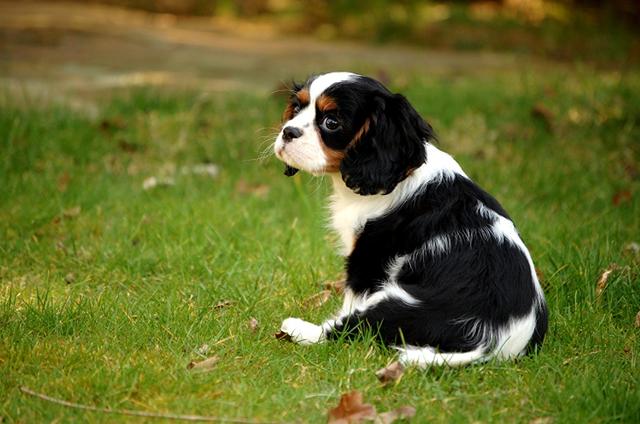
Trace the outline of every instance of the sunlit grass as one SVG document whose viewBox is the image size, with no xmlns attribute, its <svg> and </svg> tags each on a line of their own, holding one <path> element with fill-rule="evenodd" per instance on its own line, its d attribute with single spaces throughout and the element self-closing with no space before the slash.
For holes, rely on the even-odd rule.
<svg viewBox="0 0 640 424">
<path fill-rule="evenodd" d="M 0 415 L 9 421 L 93 420 L 112 421 L 113 417 L 66 409 L 21 395 L 19 385 L 77 402 L 100 406 L 282 421 L 322 422 L 343 391 L 358 389 L 381 411 L 409 403 L 418 409 L 417 422 L 526 421 L 547 416 L 559 422 L 639 421 L 640 415 L 639 330 L 633 324 L 640 305 L 639 254 L 624 250 L 628 242 L 640 242 L 640 176 L 639 79 L 584 70 L 525 76 L 419 79 L 402 86 L 403 91 L 439 132 L 441 148 L 453 152 L 471 176 L 500 199 L 515 220 L 538 265 L 550 308 L 550 331 L 541 353 L 514 363 L 488 364 L 458 369 L 410 370 L 396 387 L 382 389 L 373 373 L 393 358 L 393 352 L 365 340 L 305 347 L 279 342 L 273 336 L 283 318 L 294 315 L 318 322 L 339 307 L 337 296 L 318 308 L 303 301 L 321 290 L 323 281 L 338 278 L 342 265 L 325 230 L 327 183 L 302 175 L 287 179 L 275 158 L 259 159 L 270 142 L 270 130 L 280 117 L 282 100 L 238 93 L 208 97 L 140 89 L 106 103 L 97 121 L 60 107 L 17 108 L 5 95 L 0 108 Z M 190 361 L 209 355 L 221 357 L 213 371 L 195 374 L 185 368 Z M 595 298 L 595 284 L 601 272 L 613 263 L 618 264 L 601 298 Z M 221 171 L 216 178 L 181 171 L 202 163 L 217 163 Z M 175 184 L 143 191 L 143 181 L 150 176 L 172 177 Z M 531 112 L 537 104 L 548 111 L 549 122 Z M 255 333 L 249 326 L 251 317 L 260 323 Z"/>
</svg>

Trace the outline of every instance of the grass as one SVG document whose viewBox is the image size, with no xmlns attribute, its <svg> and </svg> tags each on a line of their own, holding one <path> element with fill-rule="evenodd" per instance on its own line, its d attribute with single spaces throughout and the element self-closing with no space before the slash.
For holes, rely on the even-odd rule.
<svg viewBox="0 0 640 424">
<path fill-rule="evenodd" d="M 394 353 L 365 339 L 350 345 L 338 343 L 301 347 L 273 339 L 283 317 L 296 316 L 318 322 L 335 310 L 341 301 L 336 297 L 316 308 L 303 301 L 321 290 L 322 282 L 340 276 L 341 262 L 324 227 L 327 183 L 301 174 L 288 180 L 276 159 L 256 160 L 271 141 L 271 127 L 278 122 L 283 101 L 258 94 L 234 93 L 212 96 L 144 89 L 127 92 L 105 102 L 97 119 L 35 99 L 25 106 L 4 95 L 0 102 L 0 420 L 11 422 L 73 421 L 112 422 L 116 417 L 64 408 L 21 395 L 19 385 L 72 401 L 107 407 L 283 421 L 323 422 L 342 392 L 358 390 L 381 411 L 407 404 L 417 407 L 416 422 L 525 422 L 539 418 L 560 422 L 638 422 L 640 418 L 640 330 L 633 325 L 640 306 L 640 255 L 624 249 L 629 242 L 640 242 L 640 80 L 636 75 L 577 68 L 540 74 L 419 78 L 390 84 L 403 91 L 439 132 L 442 148 L 454 153 L 470 175 L 502 201 L 518 225 L 539 269 L 550 307 L 550 329 L 542 352 L 513 363 L 491 363 L 458 369 L 409 370 L 397 386 L 382 389 L 373 373 L 392 359 Z M 211 372 L 191 373 L 185 365 L 201 357 L 203 344 L 221 359 Z M 181 173 L 181 168 L 210 161 L 221 166 L 217 178 Z M 145 191 L 141 186 L 148 176 L 173 176 L 176 184 Z M 618 265 L 600 299 L 595 296 L 596 280 L 613 262 Z M 260 324 L 254 333 L 248 323 L 253 316 Z"/>
</svg>

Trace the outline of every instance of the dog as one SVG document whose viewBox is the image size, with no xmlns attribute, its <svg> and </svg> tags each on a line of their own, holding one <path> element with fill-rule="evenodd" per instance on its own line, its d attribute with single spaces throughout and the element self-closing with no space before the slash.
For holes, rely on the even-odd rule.
<svg viewBox="0 0 640 424">
<path fill-rule="evenodd" d="M 318 325 L 296 318 L 286 318 L 280 330 L 298 344 L 308 345 L 338 338 L 351 338 L 364 331 L 372 331 L 384 343 L 398 349 L 401 364 L 422 367 L 437 365 L 456 366 L 485 361 L 517 358 L 541 346 L 548 326 L 546 301 L 530 255 L 508 214 L 496 200 L 472 181 L 452 157 L 436 147 L 434 131 L 402 95 L 393 93 L 375 79 L 348 72 L 334 72 L 311 77 L 304 84 L 294 84 L 283 118 L 283 126 L 274 143 L 275 155 L 285 163 L 285 174 L 290 176 L 301 170 L 317 175 L 330 175 L 334 191 L 330 201 L 331 225 L 339 235 L 345 260 L 346 277 L 343 304 L 336 316 Z"/>
</svg>

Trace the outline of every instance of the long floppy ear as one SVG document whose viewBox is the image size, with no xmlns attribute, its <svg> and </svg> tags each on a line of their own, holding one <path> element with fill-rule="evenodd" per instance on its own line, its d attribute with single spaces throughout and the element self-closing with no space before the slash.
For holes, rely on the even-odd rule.
<svg viewBox="0 0 640 424">
<path fill-rule="evenodd" d="M 345 156 L 341 162 L 340 169 L 345 185 L 360 195 L 388 194 L 416 168 L 426 160 L 425 142 L 434 138 L 432 129 L 402 95 L 381 93 L 377 95 L 373 101 L 373 112 L 370 118 L 368 131 L 352 146 L 348 149 Z"/>
</svg>

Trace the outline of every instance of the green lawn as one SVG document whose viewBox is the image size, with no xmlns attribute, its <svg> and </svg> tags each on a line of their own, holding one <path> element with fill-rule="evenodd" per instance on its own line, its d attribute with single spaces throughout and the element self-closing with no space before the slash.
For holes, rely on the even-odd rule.
<svg viewBox="0 0 640 424">
<path fill-rule="evenodd" d="M 340 305 L 338 295 L 318 307 L 304 300 L 322 290 L 322 282 L 339 277 L 342 264 L 325 229 L 328 182 L 298 174 L 294 179 L 282 176 L 282 165 L 267 153 L 284 100 L 259 94 L 236 93 L 207 95 L 146 89 L 124 93 L 102 103 L 98 119 L 33 98 L 20 104 L 4 93 L 0 101 L 0 422 L 84 421 L 111 422 L 121 417 L 69 409 L 22 395 L 20 385 L 78 403 L 106 407 L 279 421 L 323 422 L 343 392 L 358 390 L 381 411 L 408 404 L 417 407 L 415 422 L 526 422 L 543 417 L 550 422 L 640 422 L 640 329 L 633 324 L 640 309 L 640 254 L 624 247 L 640 240 L 640 78 L 636 75 L 577 68 L 540 73 L 420 78 L 392 82 L 391 87 L 402 91 L 439 132 L 441 148 L 455 154 L 469 175 L 500 200 L 514 219 L 537 264 L 550 307 L 550 327 L 542 352 L 514 363 L 492 363 L 457 369 L 408 370 L 398 385 L 382 389 L 373 372 L 393 359 L 393 353 L 366 340 L 302 347 L 274 339 L 282 319 L 292 315 L 319 322 Z M 211 371 L 197 374 L 187 369 L 188 362 L 214 355 L 221 359 Z M 221 171 L 216 178 L 181 171 L 205 162 L 217 163 Z M 145 178 L 172 177 L 175 184 L 143 191 Z M 594 292 L 601 272 L 617 263 L 600 298 Z M 256 332 L 248 327 L 251 317 L 260 322 Z"/>
</svg>

